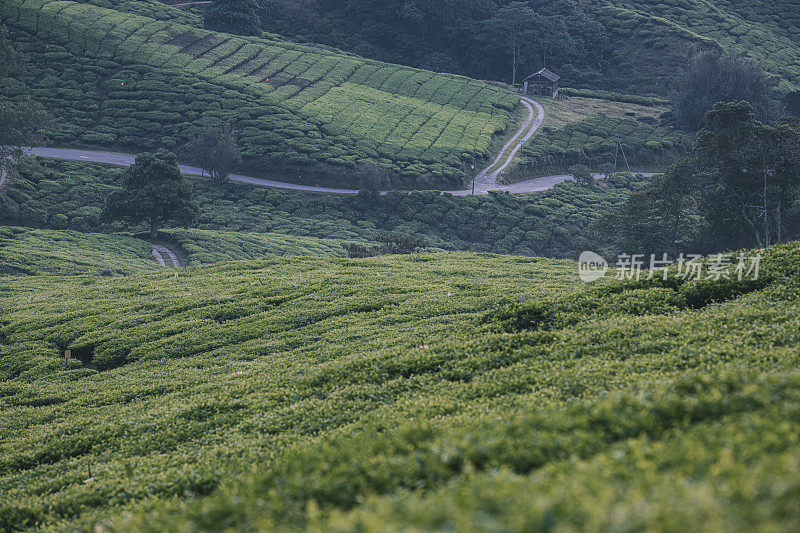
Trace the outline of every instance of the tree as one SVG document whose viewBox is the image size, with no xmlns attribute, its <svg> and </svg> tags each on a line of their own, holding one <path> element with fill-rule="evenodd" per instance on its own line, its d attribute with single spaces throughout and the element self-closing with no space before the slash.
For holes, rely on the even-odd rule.
<svg viewBox="0 0 800 533">
<path fill-rule="evenodd" d="M 785 113 L 796 118 L 800 118 L 800 90 L 796 90 L 790 92 L 786 94 L 783 101 L 784 105 Z"/>
<path fill-rule="evenodd" d="M 593 225 L 594 239 L 603 243 L 613 255 L 619 253 L 635 253 L 654 254 L 660 258 L 664 252 L 674 257 L 683 252 L 702 251 L 702 236 L 705 232 L 705 223 L 699 213 L 699 190 L 696 185 L 696 164 L 692 158 L 687 157 L 670 166 L 663 175 L 656 177 L 653 182 L 643 189 L 635 192 L 620 206 L 602 215 Z"/>
<path fill-rule="evenodd" d="M 259 7 L 256 0 L 213 0 L 212 4 L 205 13 L 204 24 L 207 29 L 240 35 L 249 35 L 260 36 L 262 32 L 260 19 L 258 15 Z"/>
<path fill-rule="evenodd" d="M 742 220 L 750 228 L 758 246 L 765 247 L 781 242 L 785 235 L 784 213 L 795 203 L 800 185 L 800 127 L 796 121 L 782 121 L 772 125 L 766 125 L 758 121 L 749 103 L 743 101 L 734 103 L 717 103 L 706 116 L 706 126 L 699 134 L 694 149 L 715 201 L 717 220 L 727 217 Z"/>
<path fill-rule="evenodd" d="M 384 168 L 372 161 L 364 161 L 357 166 L 355 173 L 355 177 L 358 181 L 359 185 L 359 195 L 366 198 L 373 198 L 377 197 L 390 186 L 390 180 L 386 171 Z"/>
<path fill-rule="evenodd" d="M 180 225 L 187 225 L 195 222 L 197 211 L 190 186 L 181 174 L 174 154 L 162 149 L 155 153 L 145 153 L 137 155 L 134 165 L 125 171 L 122 189 L 114 192 L 107 200 L 103 215 L 104 220 L 121 220 L 136 224 L 143 222 L 148 224 L 151 239 L 157 239 L 159 226 L 170 221 Z"/>
<path fill-rule="evenodd" d="M 574 165 L 569 168 L 570 172 L 575 180 L 579 185 L 587 187 L 591 187 L 595 184 L 593 175 L 592 175 L 591 171 L 588 166 L 577 164 L 579 165 Z"/>
<path fill-rule="evenodd" d="M 237 147 L 234 132 L 230 126 L 214 127 L 209 122 L 205 122 L 202 128 L 188 146 L 190 160 L 201 167 L 204 171 L 208 172 L 213 182 L 218 184 L 226 182 L 229 175 L 237 167 L 241 161 L 240 153 Z"/>
<path fill-rule="evenodd" d="M 516 83 L 518 63 L 526 58 L 533 51 L 533 41 L 536 35 L 537 14 L 531 7 L 524 2 L 512 2 L 500 8 L 486 23 L 481 23 L 481 27 L 484 32 L 482 37 L 485 41 L 502 49 L 512 59 L 512 85 Z"/>
<path fill-rule="evenodd" d="M 672 96 L 677 116 L 687 126 L 694 129 L 701 129 L 706 114 L 716 102 L 748 101 L 758 117 L 765 119 L 770 116 L 772 104 L 770 93 L 777 79 L 766 72 L 760 64 L 752 60 L 733 54 L 721 54 L 715 51 L 708 51 L 699 54 L 692 60 L 680 81 L 679 87 Z"/>
</svg>

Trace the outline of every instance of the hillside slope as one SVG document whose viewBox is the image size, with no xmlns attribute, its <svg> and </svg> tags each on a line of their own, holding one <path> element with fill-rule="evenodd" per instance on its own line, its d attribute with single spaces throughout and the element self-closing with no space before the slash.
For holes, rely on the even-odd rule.
<svg viewBox="0 0 800 533">
<path fill-rule="evenodd" d="M 781 76 L 784 88 L 800 86 L 800 4 L 795 0 L 766 1 L 762 0 L 588 0 L 589 4 L 602 22 L 616 34 L 618 44 L 614 62 L 619 76 L 624 76 L 624 68 L 636 78 L 637 72 L 648 71 L 656 74 L 668 64 L 670 55 L 680 54 L 680 48 L 692 42 L 696 48 L 716 47 L 723 50 L 737 51 L 763 63 L 768 71 Z M 662 27 L 660 32 L 647 31 L 647 25 Z M 634 48 L 626 46 L 626 39 Z"/>
<path fill-rule="evenodd" d="M 654 279 L 579 287 L 574 263 L 474 254 L 440 254 L 363 260 L 279 258 L 112 279 L 0 277 L 0 375 L 0 485 L 0 526 L 13 529 L 45 525 L 61 529 L 111 522 L 114 529 L 169 531 L 306 527 L 379 530 L 389 527 L 514 529 L 527 522 L 602 530 L 620 523 L 677 530 L 689 521 L 713 530 L 727 523 L 768 524 L 787 530 L 797 523 L 798 411 L 797 347 L 800 343 L 800 249 L 796 243 L 768 251 L 758 281 Z"/>
<path fill-rule="evenodd" d="M 466 164 L 486 155 L 493 134 L 505 128 L 517 97 L 506 91 L 470 79 L 385 64 L 319 48 L 291 44 L 275 39 L 244 38 L 211 32 L 168 20 L 160 20 L 82 3 L 51 0 L 5 0 L 0 7 L 0 19 L 12 29 L 12 37 L 31 57 L 25 82 L 3 88 L 8 98 L 24 98 L 29 94 L 46 105 L 60 124 L 52 139 L 57 143 L 149 149 L 159 146 L 181 150 L 204 118 L 233 123 L 248 166 L 263 171 L 282 165 L 306 167 L 315 164 L 333 165 L 333 171 L 345 174 L 360 161 L 371 159 L 386 167 L 404 185 L 424 175 L 429 182 L 460 186 Z"/>
</svg>

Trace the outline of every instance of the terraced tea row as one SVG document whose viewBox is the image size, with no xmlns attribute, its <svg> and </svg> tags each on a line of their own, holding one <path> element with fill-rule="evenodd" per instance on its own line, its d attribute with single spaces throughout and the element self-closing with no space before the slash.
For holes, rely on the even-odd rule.
<svg viewBox="0 0 800 533">
<path fill-rule="evenodd" d="M 278 162 L 295 165 L 325 163 L 347 168 L 367 159 L 376 161 L 405 181 L 428 173 L 437 183 L 459 185 L 466 164 L 486 155 L 493 134 L 505 128 L 517 98 L 509 92 L 466 78 L 389 65 L 319 48 L 291 44 L 274 39 L 241 38 L 75 2 L 43 0 L 7 0 L 0 9 L 0 18 L 12 28 L 12 37 L 26 49 L 32 61 L 25 82 L 5 89 L 8 98 L 23 98 L 30 93 L 55 114 L 62 126 L 52 140 L 105 147 L 166 148 L 183 148 L 203 118 L 233 123 L 248 166 L 264 170 Z"/>
</svg>

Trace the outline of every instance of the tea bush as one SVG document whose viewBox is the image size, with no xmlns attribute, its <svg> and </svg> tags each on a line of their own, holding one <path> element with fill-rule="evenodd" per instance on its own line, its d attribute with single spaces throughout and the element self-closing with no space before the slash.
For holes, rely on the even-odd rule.
<svg viewBox="0 0 800 533">
<path fill-rule="evenodd" d="M 76 275 L 100 275 L 107 276 L 133 273 L 159 269 L 153 258 L 150 244 L 140 240 L 128 237 L 65 231 L 42 230 L 16 227 L 0 226 L 0 276 L 17 275 Z"/>
</svg>

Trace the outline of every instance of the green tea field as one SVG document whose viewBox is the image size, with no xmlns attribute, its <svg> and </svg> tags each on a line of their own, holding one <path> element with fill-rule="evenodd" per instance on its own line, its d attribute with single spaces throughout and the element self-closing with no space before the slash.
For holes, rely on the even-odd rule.
<svg viewBox="0 0 800 533">
<path fill-rule="evenodd" d="M 4 415 L 0 424 L 0 515 L 4 529 L 27 528 L 162 531 L 306 529 L 382 531 L 388 529 L 496 530 L 523 529 L 726 529 L 755 526 L 788 531 L 798 526 L 800 387 L 797 347 L 800 337 L 800 249 L 796 243 L 767 251 L 758 280 L 685 281 L 676 276 L 580 286 L 574 263 L 514 257 L 449 253 L 366 259 L 271 258 L 123 277 L 2 276 L 0 289 L 0 398 Z"/>
<path fill-rule="evenodd" d="M 163 20 L 83 3 L 52 0 L 5 0 L 0 6 L 0 20 L 10 28 L 12 38 L 30 58 L 26 77 L 4 88 L 4 96 L 13 100 L 31 96 L 43 104 L 60 125 L 51 133 L 51 142 L 110 148 L 152 149 L 158 146 L 181 151 L 204 118 L 233 124 L 247 167 L 257 171 L 300 166 L 313 173 L 316 164 L 333 165 L 327 172 L 344 175 L 360 161 L 374 160 L 402 181 L 427 176 L 430 182 L 460 186 L 467 165 L 487 156 L 493 135 L 507 128 L 509 111 L 518 103 L 514 93 L 473 80 L 381 63 L 322 48 L 292 44 L 273 37 L 258 39 L 211 32 L 173 20 Z M 159 10 L 155 3 L 145 3 L 137 10 L 148 16 Z M 128 10 L 135 3 L 123 2 L 118 8 Z M 163 7 L 170 17 L 180 11 Z"/>
</svg>

